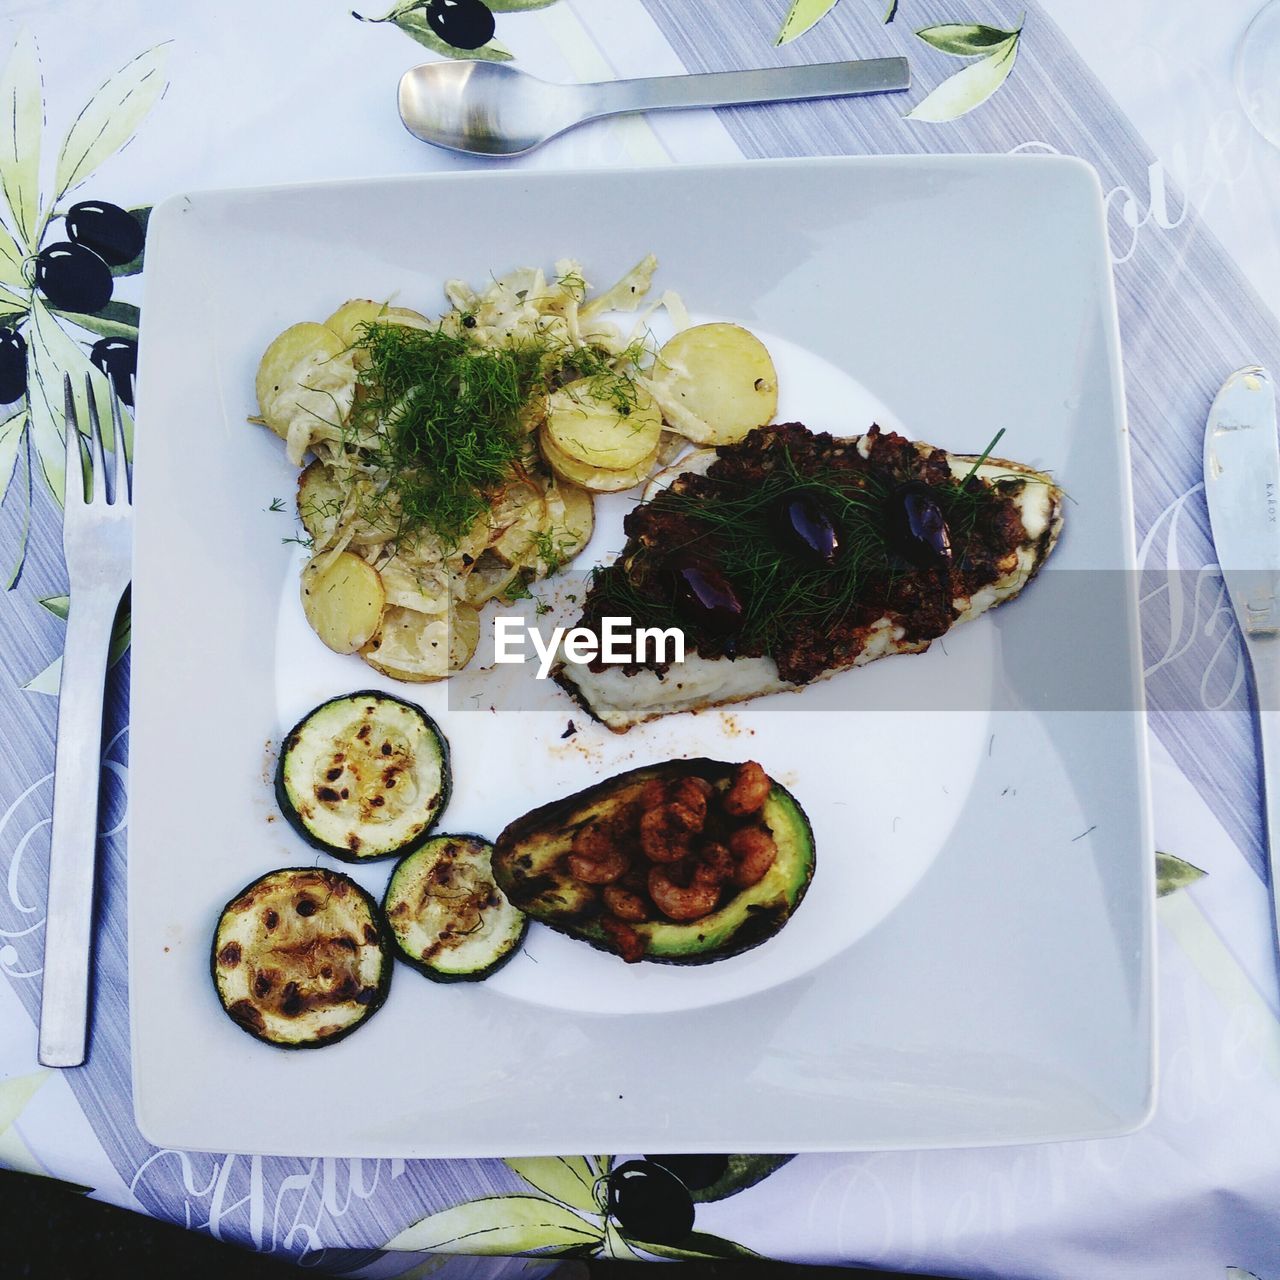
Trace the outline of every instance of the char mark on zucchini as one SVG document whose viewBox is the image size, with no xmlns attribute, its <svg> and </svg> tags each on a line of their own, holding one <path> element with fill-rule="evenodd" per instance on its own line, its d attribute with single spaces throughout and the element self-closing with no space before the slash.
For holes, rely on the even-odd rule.
<svg viewBox="0 0 1280 1280">
<path fill-rule="evenodd" d="M 384 896 L 383 908 L 401 958 L 435 981 L 447 982 L 483 980 L 508 962 L 521 946 L 527 927 L 527 917 L 513 905 L 495 882 L 491 865 L 492 845 L 479 835 L 437 835 L 397 864 Z"/>
<path fill-rule="evenodd" d="M 392 941 L 376 903 L 353 879 L 338 871 L 312 867 L 282 869 L 268 873 L 241 890 L 222 910 L 211 947 L 211 974 L 221 1004 L 235 1023 L 254 1037 L 284 1048 L 315 1048 L 338 1041 L 364 1023 L 384 1002 L 391 982 Z"/>
<path fill-rule="evenodd" d="M 309 844 L 345 861 L 359 862 L 409 852 L 423 844 L 447 803 L 451 785 L 448 746 L 437 724 L 420 706 L 378 691 L 363 690 L 325 702 L 304 716 L 285 736 L 274 783 L 278 802 L 287 821 Z"/>
</svg>

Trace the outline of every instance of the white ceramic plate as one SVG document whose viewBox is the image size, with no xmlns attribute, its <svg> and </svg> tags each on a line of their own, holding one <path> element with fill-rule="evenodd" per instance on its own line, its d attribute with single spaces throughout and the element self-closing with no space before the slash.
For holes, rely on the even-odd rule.
<svg viewBox="0 0 1280 1280">
<path fill-rule="evenodd" d="M 131 763 L 130 928 L 135 1108 L 142 1133 L 160 1146 L 290 1154 L 452 1156 L 664 1150 L 794 1151 L 1026 1142 L 1127 1132 L 1147 1118 L 1153 1099 L 1152 944 L 1153 871 L 1146 791 L 1127 453 L 1116 329 L 1098 183 L 1083 164 L 1055 157 L 797 161 L 595 174 L 474 174 L 181 196 L 151 218 L 141 375 Z M 295 476 L 274 436 L 248 425 L 257 359 L 276 332 L 355 296 L 388 297 L 429 312 L 442 307 L 441 285 L 574 255 L 603 286 L 650 250 L 660 257 L 659 287 L 677 289 L 699 317 L 738 320 L 766 339 L 780 371 L 780 418 L 847 435 L 874 421 L 959 452 L 979 452 L 1003 425 L 1000 454 L 1053 470 L 1073 499 L 1052 565 L 1018 602 L 959 630 L 924 656 L 892 659 L 796 694 L 609 735 L 551 688 L 542 709 L 488 711 L 439 686 L 401 686 L 323 648 L 300 617 L 292 516 L 270 511 L 273 498 L 291 503 Z M 759 760 L 794 791 L 815 826 L 818 869 L 803 905 L 777 937 L 748 954 L 701 968 L 629 965 L 535 926 L 518 958 L 485 984 L 438 986 L 399 966 L 386 1007 L 352 1038 L 316 1053 L 278 1052 L 245 1036 L 221 1013 L 208 976 L 208 945 L 220 905 L 265 870 L 318 860 L 277 817 L 269 783 L 274 742 L 312 704 L 358 687 L 385 687 L 424 704 L 452 742 L 456 787 L 441 829 L 496 832 L 519 813 L 629 767 L 678 755 Z M 625 497 L 600 503 L 598 531 L 579 566 L 619 548 Z M 353 869 L 379 895 L 388 864 Z"/>
</svg>

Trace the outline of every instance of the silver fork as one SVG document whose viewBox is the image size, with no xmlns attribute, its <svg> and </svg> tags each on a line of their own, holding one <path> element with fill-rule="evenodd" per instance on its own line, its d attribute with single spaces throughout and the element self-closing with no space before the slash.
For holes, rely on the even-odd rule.
<svg viewBox="0 0 1280 1280">
<path fill-rule="evenodd" d="M 104 689 L 113 620 L 131 573 L 132 511 L 129 474 L 118 395 L 111 396 L 115 449 L 115 475 L 109 500 L 101 428 L 89 375 L 85 380 L 89 422 L 90 498 L 84 496 L 80 434 L 70 376 L 64 374 L 66 458 L 63 543 L 69 582 L 70 602 L 60 680 L 44 967 L 38 1055 L 41 1065 L 70 1068 L 86 1061 L 90 965 Z"/>
</svg>

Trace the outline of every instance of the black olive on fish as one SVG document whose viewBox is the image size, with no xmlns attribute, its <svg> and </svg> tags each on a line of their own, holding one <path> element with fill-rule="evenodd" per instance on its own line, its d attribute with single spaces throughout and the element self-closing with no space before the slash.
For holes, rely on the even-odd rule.
<svg viewBox="0 0 1280 1280">
<path fill-rule="evenodd" d="M 950 531 L 944 514 L 931 487 L 919 481 L 909 481 L 896 487 L 889 496 L 887 509 L 888 529 L 891 545 L 908 561 L 920 567 L 928 567 L 951 561 Z"/>
<path fill-rule="evenodd" d="M 778 520 L 783 542 L 786 547 L 807 560 L 828 566 L 833 565 L 839 548 L 839 537 L 832 519 L 813 498 L 802 495 L 787 500 L 781 504 L 778 513 Z"/>
<path fill-rule="evenodd" d="M 722 572 L 711 565 L 692 557 L 676 557 L 669 566 L 673 575 L 677 605 L 695 624 L 714 634 L 729 635 L 741 628 L 744 610 L 742 603 L 732 584 Z"/>
</svg>

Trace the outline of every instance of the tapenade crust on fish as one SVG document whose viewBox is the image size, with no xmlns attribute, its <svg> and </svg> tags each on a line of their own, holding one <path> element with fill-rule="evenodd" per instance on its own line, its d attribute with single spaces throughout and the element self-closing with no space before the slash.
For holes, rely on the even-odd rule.
<svg viewBox="0 0 1280 1280">
<path fill-rule="evenodd" d="M 561 662 L 555 677 L 594 717 L 618 732 L 659 716 L 731 703 L 793 689 L 890 654 L 920 652 L 950 629 L 1019 594 L 1047 558 L 1062 529 L 1063 493 L 1047 474 L 1008 460 L 954 454 L 873 426 L 862 436 L 838 438 L 792 423 L 759 428 L 738 443 L 690 455 L 671 469 L 673 480 L 626 516 L 628 541 L 618 561 L 595 572 L 579 625 L 598 631 L 603 617 L 628 617 L 634 627 L 679 627 L 685 634 L 685 660 L 678 665 Z"/>
</svg>

